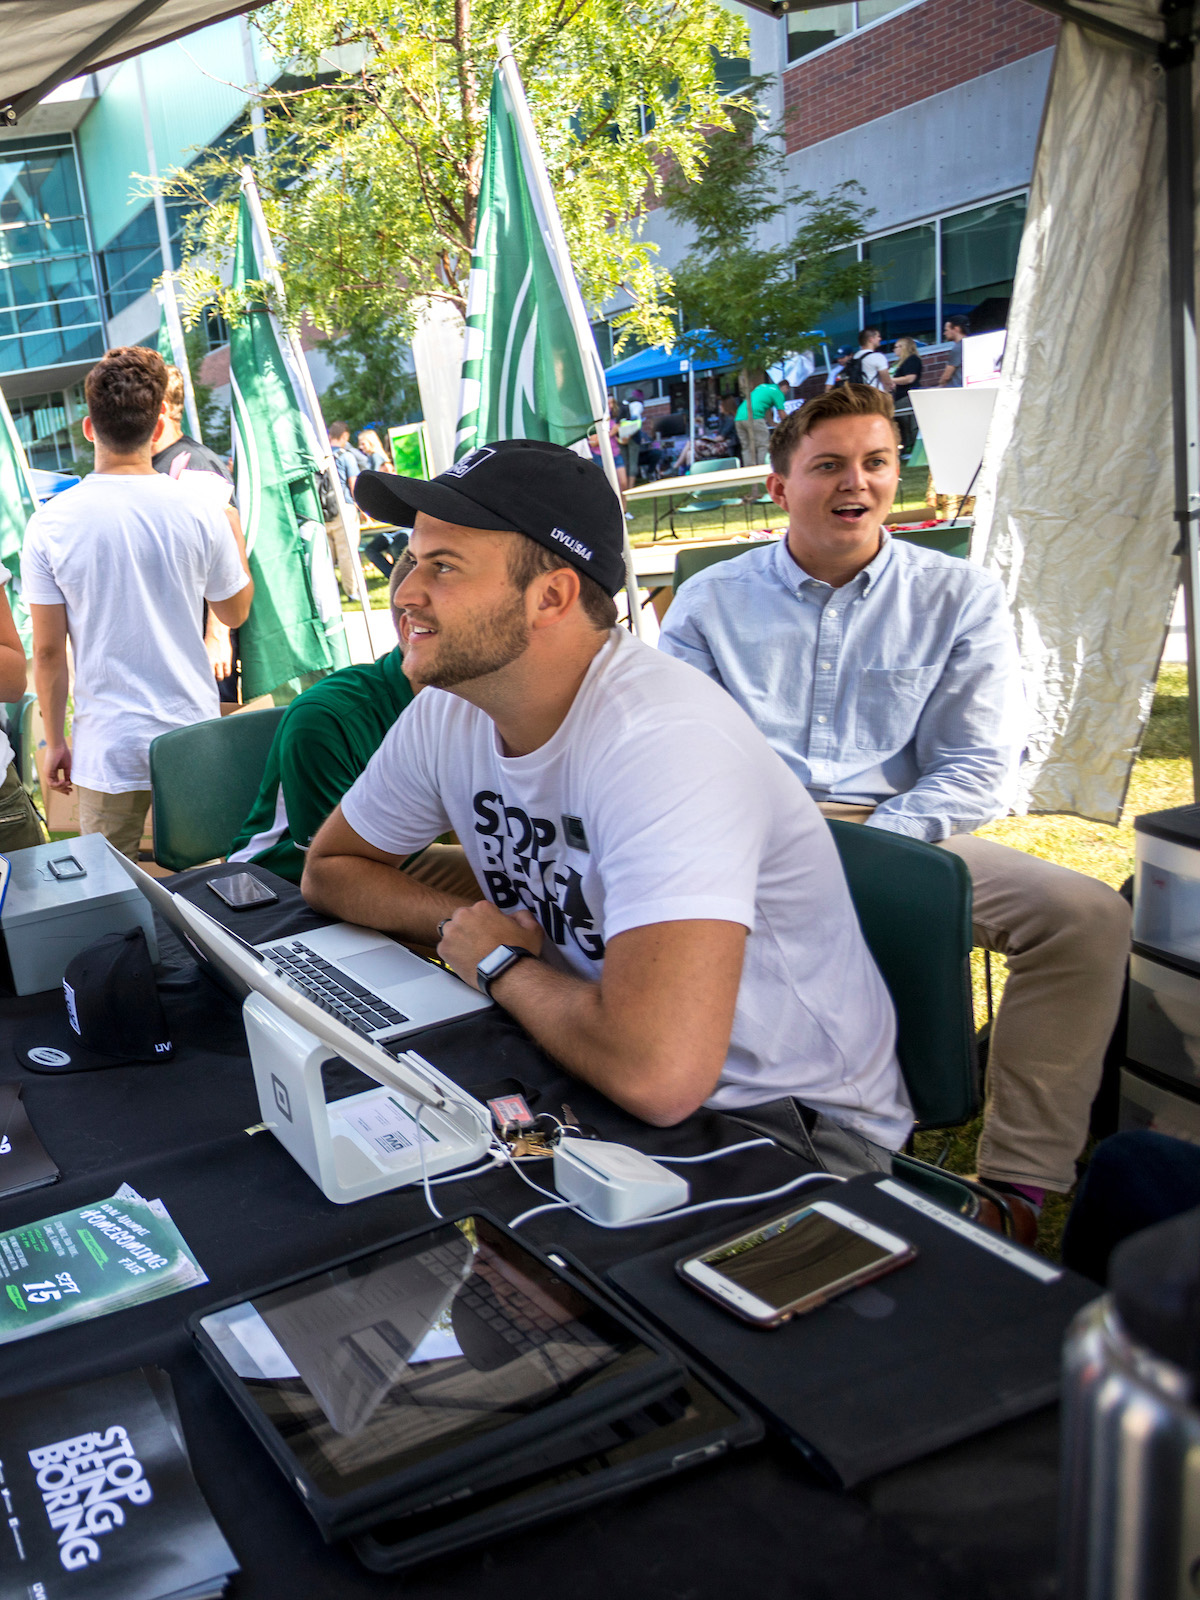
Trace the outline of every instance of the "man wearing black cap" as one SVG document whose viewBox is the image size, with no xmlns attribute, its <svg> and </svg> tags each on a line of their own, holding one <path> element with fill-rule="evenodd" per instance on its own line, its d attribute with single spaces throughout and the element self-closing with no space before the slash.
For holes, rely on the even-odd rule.
<svg viewBox="0 0 1200 1600">
<path fill-rule="evenodd" d="M 802 1151 L 840 1172 L 886 1168 L 912 1124 L 895 1054 L 892 1006 L 861 935 L 830 833 L 806 793 L 739 706 L 713 683 L 616 628 L 611 596 L 623 582 L 621 507 L 598 467 L 555 445 L 509 440 L 475 449 L 432 483 L 366 471 L 357 481 L 358 504 L 384 520 L 415 525 L 397 593 L 407 677 L 421 692 L 310 845 L 302 889 L 317 909 L 429 945 L 462 977 L 501 1004 L 565 1067 L 647 1122 L 667 1126 L 707 1104 L 761 1125 L 784 1119 Z M 396 864 L 452 827 L 488 899 L 472 904 L 405 878 Z"/>
</svg>

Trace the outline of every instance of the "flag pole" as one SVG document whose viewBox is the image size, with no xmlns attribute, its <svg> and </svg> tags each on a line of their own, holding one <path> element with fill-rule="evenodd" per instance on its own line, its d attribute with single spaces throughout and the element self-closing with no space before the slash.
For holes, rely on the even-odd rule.
<svg viewBox="0 0 1200 1600">
<path fill-rule="evenodd" d="M 319 471 L 334 493 L 352 568 L 352 581 L 355 594 L 362 606 L 368 651 L 373 662 L 377 657 L 370 626 L 371 608 L 364 574 L 358 552 L 359 530 L 356 513 L 352 524 L 349 506 L 343 497 L 341 480 L 334 461 L 318 397 L 297 334 L 281 325 L 279 330 L 290 351 L 296 379 L 300 386 L 300 400 L 309 420 Z M 258 243 L 257 256 L 263 276 L 273 287 L 282 306 L 287 301 L 278 260 L 264 214 L 252 169 L 245 165 L 240 171 L 241 188 L 247 202 Z"/>
<path fill-rule="evenodd" d="M 184 407 L 191 436 L 199 442 L 203 442 L 193 384 L 186 352 L 184 333 L 178 305 L 175 277 L 173 271 L 165 271 L 156 290 L 171 347 L 172 361 L 182 376 L 184 388 Z"/>
<path fill-rule="evenodd" d="M 524 91 L 522 79 L 506 32 L 498 35 L 498 68 L 508 93 L 517 127 L 529 159 L 529 171 L 546 224 L 546 248 L 559 265 L 566 301 L 581 360 L 599 442 L 602 466 L 621 508 L 625 582 L 631 629 L 640 639 L 644 632 L 632 551 L 611 443 L 606 382 L 595 340 L 579 290 L 558 209 Z"/>
</svg>

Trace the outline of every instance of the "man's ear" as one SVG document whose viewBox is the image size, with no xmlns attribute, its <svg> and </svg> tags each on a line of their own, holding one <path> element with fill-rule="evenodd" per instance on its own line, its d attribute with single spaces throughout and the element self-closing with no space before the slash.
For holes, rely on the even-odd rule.
<svg viewBox="0 0 1200 1600">
<path fill-rule="evenodd" d="M 82 429 L 85 439 L 90 443 L 95 444 L 95 435 L 90 415 L 85 415 L 82 422 Z"/>
<path fill-rule="evenodd" d="M 154 453 L 160 441 L 167 426 L 168 420 L 165 406 L 158 418 L 154 432 L 151 437 L 150 444 L 151 452 Z"/>
<path fill-rule="evenodd" d="M 788 510 L 786 499 L 786 488 L 784 478 L 771 471 L 766 478 L 766 489 L 772 500 L 783 510 Z"/>
<path fill-rule="evenodd" d="M 538 576 L 530 587 L 536 595 L 531 623 L 536 628 L 550 626 L 564 620 L 578 601 L 580 593 L 579 575 L 573 567 L 562 567 L 549 573 Z"/>
</svg>

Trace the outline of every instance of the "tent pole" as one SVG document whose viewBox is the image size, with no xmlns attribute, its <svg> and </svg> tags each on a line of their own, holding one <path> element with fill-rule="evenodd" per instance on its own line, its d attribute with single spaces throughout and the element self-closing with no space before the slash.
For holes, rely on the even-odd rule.
<svg viewBox="0 0 1200 1600">
<path fill-rule="evenodd" d="M 1196 609 L 1200 598 L 1200 405 L 1198 401 L 1198 355 L 1195 316 L 1195 236 L 1193 70 L 1193 0 L 1168 0 L 1163 9 L 1167 35 L 1160 57 L 1165 71 L 1171 362 L 1176 521 L 1179 528 L 1182 580 L 1185 599 L 1188 682 L 1188 716 L 1195 799 L 1200 802 L 1200 623 Z"/>
</svg>

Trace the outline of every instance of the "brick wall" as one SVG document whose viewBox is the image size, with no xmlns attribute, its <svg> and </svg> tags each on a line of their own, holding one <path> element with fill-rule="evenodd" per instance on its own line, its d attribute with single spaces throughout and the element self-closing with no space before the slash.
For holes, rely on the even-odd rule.
<svg viewBox="0 0 1200 1600">
<path fill-rule="evenodd" d="M 927 0 L 922 4 L 840 44 L 823 55 L 796 63 L 783 74 L 788 151 L 804 148 L 1052 46 L 1059 26 L 1054 18 L 1022 0 Z"/>
</svg>

